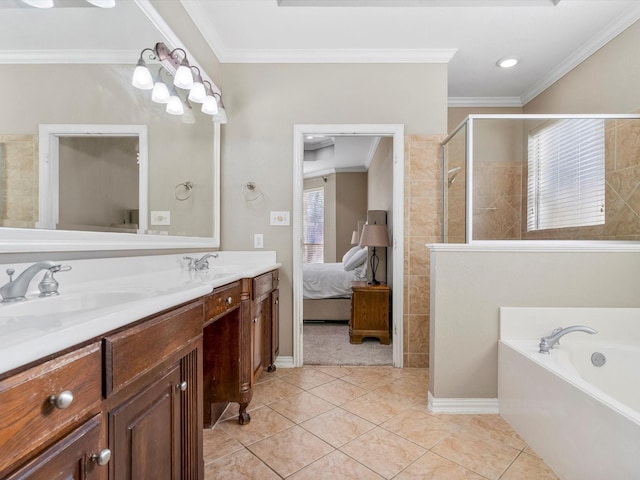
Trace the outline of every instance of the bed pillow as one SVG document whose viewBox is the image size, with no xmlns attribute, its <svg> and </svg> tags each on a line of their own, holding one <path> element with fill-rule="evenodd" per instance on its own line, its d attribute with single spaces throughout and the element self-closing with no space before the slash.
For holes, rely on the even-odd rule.
<svg viewBox="0 0 640 480">
<path fill-rule="evenodd" d="M 361 265 L 366 261 L 368 252 L 367 248 L 362 248 L 349 258 L 348 261 L 343 263 L 344 269 L 346 271 L 350 271 Z"/>
<path fill-rule="evenodd" d="M 346 252 L 342 258 L 342 263 L 344 264 L 354 255 L 363 248 L 358 245 L 356 245 Z"/>
</svg>

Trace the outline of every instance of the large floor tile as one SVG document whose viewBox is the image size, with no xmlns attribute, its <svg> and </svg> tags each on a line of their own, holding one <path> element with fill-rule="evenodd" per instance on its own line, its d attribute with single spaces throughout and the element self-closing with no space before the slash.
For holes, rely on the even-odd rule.
<svg viewBox="0 0 640 480">
<path fill-rule="evenodd" d="M 339 451 L 335 451 L 320 459 L 288 478 L 294 480 L 381 480 L 385 477 L 380 476 L 361 464 Z"/>
<path fill-rule="evenodd" d="M 300 388 L 307 390 L 332 381 L 336 378 L 316 369 L 308 367 L 304 367 L 293 369 L 289 375 L 282 377 L 283 380 L 299 387 Z"/>
<path fill-rule="evenodd" d="M 281 476 L 285 478 L 333 451 L 333 447 L 299 426 L 295 426 L 254 444 L 249 447 L 252 452 Z"/>
<path fill-rule="evenodd" d="M 314 388 L 310 389 L 309 392 L 335 405 L 340 405 L 363 395 L 367 393 L 367 390 L 339 379 Z"/>
<path fill-rule="evenodd" d="M 553 472 L 539 457 L 527 454 L 522 452 L 501 478 L 501 480 L 558 480 L 558 478 Z"/>
<path fill-rule="evenodd" d="M 400 413 L 408 407 L 405 405 L 400 405 L 393 401 L 381 397 L 371 393 L 357 398 L 344 404 L 340 407 L 369 421 L 378 425 Z"/>
<path fill-rule="evenodd" d="M 337 448 L 345 444 L 366 432 L 374 428 L 374 424 L 358 416 L 339 408 L 336 408 L 302 423 L 299 425 L 314 434 L 326 442 Z"/>
<path fill-rule="evenodd" d="M 281 478 L 248 450 L 244 449 L 237 452 L 221 458 L 205 466 L 205 476 L 206 480 L 277 480 Z"/>
<path fill-rule="evenodd" d="M 490 479 L 498 479 L 521 452 L 500 442 L 490 442 L 484 435 L 475 435 L 463 429 L 460 431 L 452 434 L 444 439 L 433 448 L 433 452 L 477 473 Z"/>
<path fill-rule="evenodd" d="M 428 452 L 393 479 L 396 480 L 423 480 L 427 479 L 438 480 L 485 480 L 483 477 L 433 453 Z"/>
<path fill-rule="evenodd" d="M 526 447 L 526 443 L 500 415 L 474 415 L 470 422 L 465 426 L 465 430 L 471 432 L 485 435 L 495 441 L 501 442 L 516 449 L 521 450 Z"/>
<path fill-rule="evenodd" d="M 268 406 L 274 410 L 296 423 L 300 423 L 304 421 L 326 412 L 336 407 L 332 404 L 310 393 L 303 392 L 272 403 Z"/>
<path fill-rule="evenodd" d="M 424 454 L 427 450 L 388 431 L 378 427 L 364 434 L 340 448 L 340 450 L 377 473 L 388 479 L 396 475 Z"/>
<path fill-rule="evenodd" d="M 252 412 L 252 418 L 250 423 L 241 426 L 236 420 L 232 419 L 219 423 L 216 428 L 220 428 L 245 446 L 247 446 L 277 433 L 285 429 L 292 427 L 294 423 L 268 407 L 264 406 Z"/>
<path fill-rule="evenodd" d="M 452 423 L 440 420 L 436 417 L 414 409 L 410 409 L 405 411 L 383 423 L 381 427 L 392 432 L 417 444 L 424 448 L 429 449 L 448 436 L 455 432 L 460 430 L 460 427 Z"/>
<path fill-rule="evenodd" d="M 274 379 L 274 380 L 257 384 L 255 386 L 253 390 L 252 403 L 257 403 L 267 405 L 274 402 L 303 392 L 302 389 L 292 384 L 279 379 Z"/>
<path fill-rule="evenodd" d="M 238 441 L 232 437 L 222 429 L 203 429 L 203 451 L 204 463 L 207 464 L 229 454 L 244 449 L 244 446 Z"/>
</svg>

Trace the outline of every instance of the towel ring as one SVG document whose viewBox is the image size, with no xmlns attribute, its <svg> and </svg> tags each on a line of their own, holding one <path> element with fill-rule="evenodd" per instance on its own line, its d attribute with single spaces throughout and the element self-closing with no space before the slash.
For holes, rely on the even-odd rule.
<svg viewBox="0 0 640 480">
<path fill-rule="evenodd" d="M 261 191 L 258 188 L 254 182 L 248 182 L 242 187 L 241 192 L 242 196 L 247 204 L 252 205 L 250 204 L 258 203 L 262 200 L 263 196 Z"/>
<path fill-rule="evenodd" d="M 175 198 L 179 201 L 184 201 L 190 198 L 192 193 L 193 185 L 191 181 L 187 181 L 176 185 L 175 190 Z"/>
</svg>

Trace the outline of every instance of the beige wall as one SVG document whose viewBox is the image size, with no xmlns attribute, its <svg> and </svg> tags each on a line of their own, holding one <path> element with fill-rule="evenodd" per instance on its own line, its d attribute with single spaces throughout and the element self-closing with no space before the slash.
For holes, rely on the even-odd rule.
<svg viewBox="0 0 640 480">
<path fill-rule="evenodd" d="M 60 139 L 59 156 L 59 223 L 71 228 L 76 225 L 111 227 L 115 224 L 131 224 L 131 211 L 139 208 L 139 170 L 137 162 L 138 144 L 138 137 L 66 137 Z"/>
<path fill-rule="evenodd" d="M 524 307 L 640 307 L 637 279 L 640 268 L 640 255 L 636 253 L 593 253 L 545 252 L 431 251 L 431 274 L 436 280 L 432 285 L 431 315 L 435 320 L 431 327 L 431 369 L 429 390 L 435 398 L 497 398 L 497 347 L 500 306 Z"/>
<path fill-rule="evenodd" d="M 358 221 L 366 220 L 367 212 L 367 184 L 368 174 L 365 172 L 361 173 L 336 173 L 336 241 L 335 262 L 340 262 L 344 254 L 352 247 L 351 242 L 352 232 L 358 228 Z"/>
<path fill-rule="evenodd" d="M 290 228 L 269 227 L 268 210 L 292 210 L 293 125 L 298 124 L 325 124 L 360 123 L 405 124 L 405 134 L 443 134 L 446 130 L 447 66 L 443 64 L 434 65 L 312 64 L 265 64 L 255 65 L 223 64 L 223 89 L 230 122 L 223 127 L 222 156 L 222 249 L 252 250 L 253 233 L 264 233 L 264 245 L 266 250 L 276 250 L 278 259 L 283 264 L 281 276 L 281 356 L 293 355 L 292 283 L 292 237 Z M 241 185 L 251 180 L 258 182 L 267 196 L 261 212 L 251 212 L 237 199 Z M 379 97 L 380 92 L 385 92 L 385 109 L 370 99 Z"/>
<path fill-rule="evenodd" d="M 631 113 L 640 107 L 640 63 L 638 61 L 638 45 L 640 45 L 640 21 L 630 27 L 542 93 L 525 105 L 523 113 Z"/>
</svg>

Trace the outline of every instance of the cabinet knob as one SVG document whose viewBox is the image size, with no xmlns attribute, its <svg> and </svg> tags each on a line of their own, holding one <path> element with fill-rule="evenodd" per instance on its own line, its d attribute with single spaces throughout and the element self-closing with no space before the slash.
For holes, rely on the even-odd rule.
<svg viewBox="0 0 640 480">
<path fill-rule="evenodd" d="M 231 305 L 233 302 L 233 300 L 231 296 L 229 296 L 225 301 L 225 302 L 227 305 Z"/>
<path fill-rule="evenodd" d="M 99 466 L 103 466 L 107 465 L 110 460 L 111 456 L 111 450 L 107 448 L 108 449 L 103 449 L 103 450 L 96 454 L 91 455 L 90 460 L 94 462 Z"/>
<path fill-rule="evenodd" d="M 258 317 L 256 317 L 253 319 L 253 323 L 257 323 L 258 321 Z"/>
<path fill-rule="evenodd" d="M 179 390 L 183 392 L 187 390 L 188 385 L 187 381 L 184 381 L 176 385 L 176 388 Z"/>
<path fill-rule="evenodd" d="M 51 395 L 49 398 L 49 403 L 53 405 L 59 409 L 64 409 L 70 406 L 73 400 L 73 395 L 71 391 L 65 390 L 67 391 L 63 391 L 57 395 Z"/>
<path fill-rule="evenodd" d="M 279 304 L 279 299 L 276 299 L 275 302 L 275 304 Z"/>
</svg>

